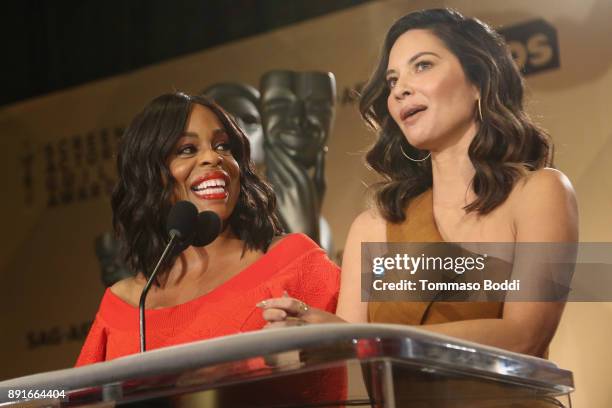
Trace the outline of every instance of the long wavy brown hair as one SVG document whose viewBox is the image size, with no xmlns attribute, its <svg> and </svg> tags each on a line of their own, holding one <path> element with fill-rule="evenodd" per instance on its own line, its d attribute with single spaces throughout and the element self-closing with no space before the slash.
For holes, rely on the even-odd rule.
<svg viewBox="0 0 612 408">
<path fill-rule="evenodd" d="M 368 165 L 384 177 L 384 181 L 373 185 L 378 209 L 387 221 L 396 223 L 406 220 L 404 210 L 411 199 L 432 187 L 432 173 L 431 160 L 416 162 L 409 161 L 402 155 L 400 147 L 413 157 L 422 157 L 427 154 L 411 146 L 388 111 L 387 100 L 390 91 L 385 78 L 390 50 L 400 35 L 411 29 L 426 29 L 438 37 L 458 59 L 468 80 L 480 90 L 482 120 L 468 151 L 469 157 L 475 169 L 475 173 L 471 186 L 477 197 L 464 208 L 467 212 L 476 211 L 481 214 L 488 214 L 506 200 L 516 182 L 529 171 L 552 165 L 553 151 L 549 136 L 532 121 L 523 109 L 524 82 L 502 37 L 487 25 L 474 18 L 466 18 L 457 11 L 449 9 L 429 9 L 408 14 L 395 22 L 386 35 L 378 65 L 362 92 L 359 106 L 362 117 L 378 134 L 377 140 L 365 156 Z"/>
<path fill-rule="evenodd" d="M 237 204 L 228 221 L 229 227 L 244 243 L 244 248 L 265 251 L 274 237 L 282 233 L 282 227 L 275 213 L 276 199 L 272 188 L 257 176 L 254 165 L 251 160 L 249 141 L 235 121 L 217 104 L 205 97 L 176 92 L 159 96 L 150 102 L 132 121 L 122 137 L 117 158 L 118 181 L 114 189 L 111 200 L 115 233 L 119 240 L 124 261 L 133 273 L 141 272 L 148 277 L 152 271 L 167 242 L 166 218 L 174 201 L 173 196 L 175 180 L 169 170 L 168 161 L 178 141 L 184 132 L 194 105 L 198 104 L 212 111 L 217 117 L 229 135 L 232 154 L 240 166 L 240 192 Z M 175 256 L 163 265 L 162 273 L 166 272 L 175 260 Z"/>
</svg>

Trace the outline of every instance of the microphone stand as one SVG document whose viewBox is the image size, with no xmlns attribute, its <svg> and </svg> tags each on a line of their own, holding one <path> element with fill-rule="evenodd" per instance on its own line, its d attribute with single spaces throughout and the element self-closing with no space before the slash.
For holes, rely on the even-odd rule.
<svg viewBox="0 0 612 408">
<path fill-rule="evenodd" d="M 170 233 L 170 240 L 160 258 L 148 280 L 141 294 L 139 304 L 139 316 L 140 338 L 140 352 L 142 353 L 146 351 L 145 329 L 146 325 L 145 318 L 145 300 L 152 283 L 161 265 L 169 253 L 173 251 L 178 239 L 179 234 L 174 229 Z"/>
</svg>

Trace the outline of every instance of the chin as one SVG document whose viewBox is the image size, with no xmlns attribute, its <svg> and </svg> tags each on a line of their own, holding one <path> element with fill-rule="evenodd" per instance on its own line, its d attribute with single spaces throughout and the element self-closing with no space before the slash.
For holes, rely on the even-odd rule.
<svg viewBox="0 0 612 408">
<path fill-rule="evenodd" d="M 417 149 L 422 150 L 430 151 L 434 149 L 439 145 L 441 141 L 437 134 L 433 134 L 433 132 L 421 132 L 423 131 L 418 132 L 412 131 L 411 135 L 409 130 L 404 134 L 410 134 L 410 136 L 405 136 L 410 145 Z"/>
<path fill-rule="evenodd" d="M 206 211 L 212 211 L 216 213 L 220 217 L 221 217 L 223 220 L 228 212 L 227 207 L 227 202 L 203 202 L 205 203 L 200 202 L 201 203 L 194 203 L 198 209 L 199 212 Z"/>
<path fill-rule="evenodd" d="M 421 150 L 429 150 L 431 146 L 431 141 L 426 139 L 409 137 L 410 138 L 407 138 L 408 143 L 415 148 Z"/>
</svg>

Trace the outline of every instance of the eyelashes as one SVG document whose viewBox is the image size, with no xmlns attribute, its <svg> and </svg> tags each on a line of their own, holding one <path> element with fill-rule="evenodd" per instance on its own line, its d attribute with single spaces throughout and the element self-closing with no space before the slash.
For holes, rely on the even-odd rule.
<svg viewBox="0 0 612 408">
<path fill-rule="evenodd" d="M 390 77 L 386 79 L 386 82 L 387 86 L 389 89 L 393 89 L 395 86 L 397 82 L 397 78 L 391 77 Z"/>
<path fill-rule="evenodd" d="M 196 147 L 192 144 L 186 144 L 179 147 L 176 152 L 177 155 L 188 155 L 193 154 L 197 151 Z"/>
<path fill-rule="evenodd" d="M 429 60 L 421 60 L 414 63 L 411 70 L 415 73 L 420 73 L 426 71 L 430 69 L 434 66 L 433 62 Z M 393 89 L 397 84 L 398 79 L 397 76 L 390 76 L 385 79 L 386 84 L 389 89 Z"/>
<path fill-rule="evenodd" d="M 194 144 L 185 144 L 176 149 L 176 156 L 188 156 L 196 154 L 198 151 L 198 147 Z M 215 151 L 226 152 L 231 152 L 232 148 L 230 141 L 219 142 L 214 144 L 213 148 Z"/>
<path fill-rule="evenodd" d="M 228 152 L 232 150 L 232 147 L 230 142 L 223 142 L 215 145 L 214 148 L 215 150 L 219 150 Z"/>
<path fill-rule="evenodd" d="M 415 72 L 421 72 L 430 68 L 434 65 L 433 64 L 431 61 L 426 60 L 422 60 L 415 63 L 414 68 L 415 68 Z"/>
</svg>

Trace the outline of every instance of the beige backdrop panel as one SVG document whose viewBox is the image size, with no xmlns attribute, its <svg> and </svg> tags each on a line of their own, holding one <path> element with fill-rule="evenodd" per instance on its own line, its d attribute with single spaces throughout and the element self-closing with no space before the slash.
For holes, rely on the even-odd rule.
<svg viewBox="0 0 612 408">
<path fill-rule="evenodd" d="M 346 90 L 366 80 L 374 65 L 386 30 L 397 17 L 415 9 L 448 5 L 500 27 L 542 17 L 558 29 L 562 68 L 528 77 L 530 110 L 551 133 L 557 145 L 557 166 L 572 179 L 579 198 L 582 241 L 612 241 L 612 161 L 612 119 L 608 107 L 612 102 L 612 52 L 610 48 L 612 5 L 608 0 L 544 1 L 391 1 L 369 4 L 111 78 L 0 109 L 0 141 L 4 158 L 0 163 L 5 192 L 2 207 L 4 234 L 0 257 L 2 327 L 0 379 L 73 364 L 82 342 L 83 328 L 92 319 L 103 291 L 93 247 L 94 237 L 110 229 L 110 210 L 105 189 L 114 176 L 112 159 L 103 155 L 116 147 L 116 134 L 144 104 L 154 96 L 175 89 L 196 92 L 218 81 L 240 81 L 257 86 L 260 75 L 271 69 L 326 70 L 336 74 L 340 99 Z M 551 350 L 551 359 L 574 372 L 578 389 L 574 398 L 577 407 L 612 407 L 612 395 L 604 379 L 612 377 L 612 369 L 603 362 L 611 359 L 605 339 L 612 338 L 612 307 L 608 304 L 569 304 Z M 352 219 L 365 207 L 364 185 L 375 178 L 363 167 L 362 153 L 373 138 L 362 123 L 354 103 L 338 103 L 334 130 L 330 139 L 327 169 L 328 188 L 323 211 L 333 230 L 335 247 L 341 251 Z M 48 208 L 48 183 L 53 184 L 53 174 L 63 171 L 73 175 L 75 187 L 91 194 L 98 184 L 100 196 Z M 59 160 L 63 150 L 70 152 L 56 173 L 48 171 L 47 148 L 49 144 Z M 79 163 L 72 155 L 74 139 L 81 140 L 83 160 Z M 25 186 L 26 174 L 31 174 L 32 187 Z"/>
</svg>

